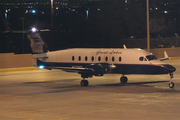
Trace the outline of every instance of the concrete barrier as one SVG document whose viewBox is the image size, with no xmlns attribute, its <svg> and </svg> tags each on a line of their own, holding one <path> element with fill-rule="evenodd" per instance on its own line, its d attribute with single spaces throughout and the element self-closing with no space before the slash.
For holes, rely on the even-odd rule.
<svg viewBox="0 0 180 120">
<path fill-rule="evenodd" d="M 158 58 L 163 58 L 164 56 L 164 51 L 166 51 L 169 57 L 180 57 L 180 48 L 179 47 L 177 48 L 163 48 L 151 49 L 150 52 L 151 52 Z"/>
<path fill-rule="evenodd" d="M 0 54 L 0 69 L 9 68 L 13 68 L 28 67 L 33 67 L 34 63 L 33 65 L 33 62 L 36 63 L 36 60 L 35 62 L 31 54 L 22 54 L 6 53 L 2 53 L 4 54 Z"/>
</svg>

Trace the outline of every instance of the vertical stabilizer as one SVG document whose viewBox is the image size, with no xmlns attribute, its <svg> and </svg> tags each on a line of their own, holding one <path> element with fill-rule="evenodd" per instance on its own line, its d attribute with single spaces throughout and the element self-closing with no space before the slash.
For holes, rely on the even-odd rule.
<svg viewBox="0 0 180 120">
<path fill-rule="evenodd" d="M 48 51 L 48 47 L 47 46 L 42 39 L 40 35 L 40 33 L 36 33 L 38 32 L 34 33 L 31 33 L 27 34 L 28 38 L 31 42 L 31 48 L 33 53 L 46 53 Z"/>
</svg>

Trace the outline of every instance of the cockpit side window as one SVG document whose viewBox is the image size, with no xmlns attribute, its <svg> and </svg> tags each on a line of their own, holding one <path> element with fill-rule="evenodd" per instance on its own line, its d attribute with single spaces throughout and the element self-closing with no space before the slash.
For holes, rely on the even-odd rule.
<svg viewBox="0 0 180 120">
<path fill-rule="evenodd" d="M 147 61 L 147 58 L 143 57 L 140 57 L 139 60 L 142 61 Z"/>
<path fill-rule="evenodd" d="M 150 61 L 153 60 L 157 60 L 157 58 L 153 55 L 149 55 L 145 57 Z"/>
<path fill-rule="evenodd" d="M 140 57 L 139 60 L 142 61 L 144 60 L 144 57 Z"/>
</svg>

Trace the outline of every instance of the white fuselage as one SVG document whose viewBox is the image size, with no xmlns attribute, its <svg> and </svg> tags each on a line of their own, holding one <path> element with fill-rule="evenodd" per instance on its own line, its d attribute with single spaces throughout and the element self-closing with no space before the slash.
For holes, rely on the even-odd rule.
<svg viewBox="0 0 180 120">
<path fill-rule="evenodd" d="M 146 57 L 148 55 L 152 55 L 152 54 L 148 52 L 141 49 L 91 49 L 77 48 L 73 48 L 75 49 L 70 49 L 62 50 L 51 52 L 46 53 L 46 54 L 48 58 L 43 60 L 43 62 L 47 62 L 62 63 L 85 63 L 89 64 L 94 63 L 100 63 L 119 64 L 168 64 L 158 60 L 149 61 Z M 144 59 L 140 61 L 140 57 L 144 57 Z"/>
<path fill-rule="evenodd" d="M 90 67 L 94 64 L 103 64 L 107 65 L 103 68 L 105 69 L 110 69 L 108 70 L 110 71 L 106 70 L 107 72 L 125 74 L 165 74 L 170 73 L 175 71 L 174 67 L 164 62 L 158 60 L 150 53 L 144 50 L 140 49 L 96 49 L 90 48 L 92 49 L 84 48 L 73 48 L 75 49 L 58 50 L 60 51 L 49 52 L 36 56 L 36 58 L 40 61 L 39 65 L 43 64 L 46 66 L 70 67 L 75 68 L 86 68 L 87 66 L 91 66 Z M 107 67 L 111 65 L 115 66 L 113 70 Z M 93 66 L 94 72 L 97 68 Z M 104 74 L 105 72 L 101 73 Z M 101 70 L 96 70 L 99 71 Z"/>
</svg>

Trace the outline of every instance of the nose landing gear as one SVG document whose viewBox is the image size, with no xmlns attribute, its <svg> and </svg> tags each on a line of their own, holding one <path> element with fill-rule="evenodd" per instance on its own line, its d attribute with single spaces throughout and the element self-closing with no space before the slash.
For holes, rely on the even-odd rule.
<svg viewBox="0 0 180 120">
<path fill-rule="evenodd" d="M 172 82 L 173 74 L 174 73 L 169 73 L 170 77 L 169 87 L 172 88 L 174 88 L 174 83 Z"/>
</svg>

